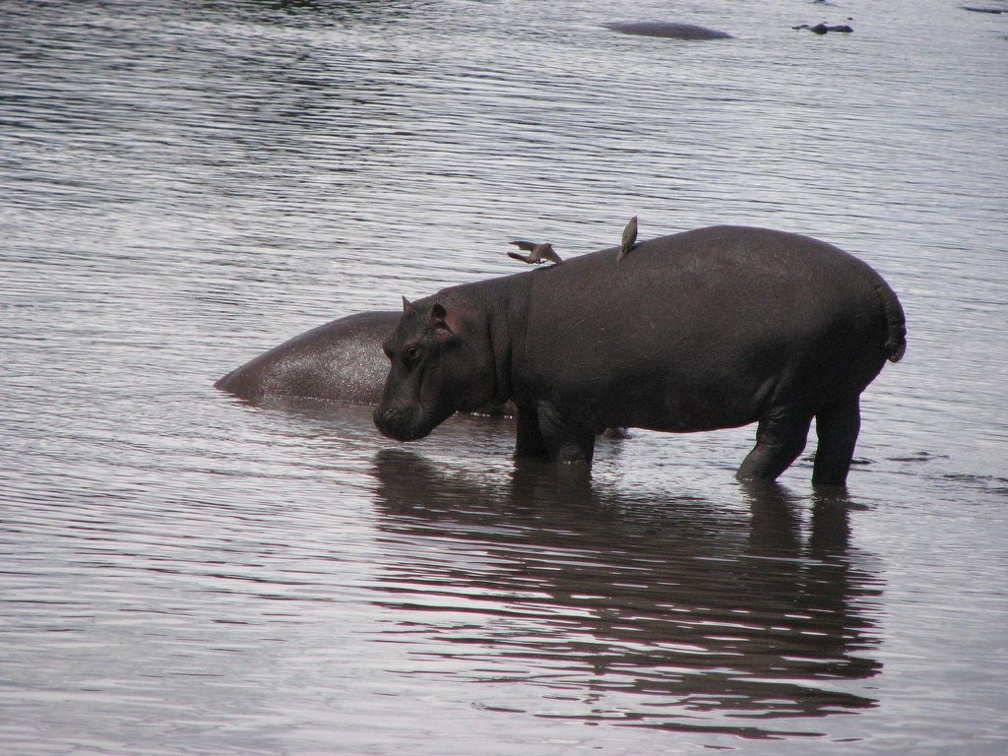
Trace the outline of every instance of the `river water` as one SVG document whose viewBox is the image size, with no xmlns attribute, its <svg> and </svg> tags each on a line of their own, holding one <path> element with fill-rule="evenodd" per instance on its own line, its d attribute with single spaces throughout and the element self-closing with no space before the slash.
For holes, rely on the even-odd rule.
<svg viewBox="0 0 1008 756">
<path fill-rule="evenodd" d="M 1008 14 L 969 12 L 953 0 L 740 3 L 728 0 L 292 2 L 0 2 L 0 749 L 5 753 L 401 753 L 458 754 L 677 753 L 712 747 L 758 753 L 1003 753 L 1008 747 L 1008 356 L 1008 130 Z M 907 309 L 910 348 L 864 394 L 862 432 L 846 498 L 813 495 L 807 457 L 769 488 L 743 488 L 731 475 L 751 444 L 752 428 L 683 436 L 634 431 L 627 440 L 600 440 L 591 485 L 577 486 L 547 470 L 512 464 L 513 425 L 505 419 L 454 418 L 418 444 L 400 445 L 379 437 L 365 407 L 253 408 L 212 389 L 213 380 L 265 349 L 329 319 L 431 293 L 442 286 L 516 271 L 505 242 L 518 236 L 550 241 L 565 256 L 613 245 L 630 215 L 640 215 L 641 239 L 715 223 L 748 223 L 813 234 L 857 254 L 886 276 Z M 603 24 L 644 19 L 699 24 L 732 33 L 733 39 L 692 42 L 618 34 Z M 821 36 L 791 27 L 825 21 L 855 29 Z"/>
</svg>

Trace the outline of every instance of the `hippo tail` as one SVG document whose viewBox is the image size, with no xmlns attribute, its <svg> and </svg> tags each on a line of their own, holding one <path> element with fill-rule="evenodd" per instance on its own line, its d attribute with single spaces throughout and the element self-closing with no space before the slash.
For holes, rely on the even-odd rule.
<svg viewBox="0 0 1008 756">
<path fill-rule="evenodd" d="M 894 291 L 883 280 L 879 280 L 874 287 L 882 305 L 887 325 L 887 337 L 883 348 L 888 360 L 894 363 L 898 362 L 903 356 L 906 349 L 906 323 L 904 311 Z"/>
</svg>

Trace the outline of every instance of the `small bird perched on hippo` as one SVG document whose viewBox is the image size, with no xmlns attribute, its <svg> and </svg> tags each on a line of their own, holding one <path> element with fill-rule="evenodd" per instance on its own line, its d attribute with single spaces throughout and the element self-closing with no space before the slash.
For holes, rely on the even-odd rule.
<svg viewBox="0 0 1008 756">
<path fill-rule="evenodd" d="M 509 242 L 509 244 L 516 246 L 520 249 L 530 253 L 527 255 L 522 255 L 516 252 L 507 252 L 508 256 L 514 259 L 530 264 L 540 264 L 548 260 L 556 264 L 563 262 L 550 243 L 537 243 L 519 240 Z"/>
<path fill-rule="evenodd" d="M 738 468 L 737 478 L 774 480 L 802 453 L 813 417 L 819 442 L 811 477 L 815 485 L 842 485 L 846 481 L 860 427 L 859 397 L 887 361 L 897 362 L 905 351 L 905 315 L 894 292 L 872 267 L 834 246 L 805 236 L 760 228 L 715 226 L 639 242 L 618 264 L 611 248 L 570 259 L 561 265 L 449 288 L 405 306 L 402 317 L 383 347 L 391 368 L 373 419 L 383 435 L 406 442 L 424 437 L 455 412 L 510 399 L 517 405 L 516 457 L 545 457 L 561 463 L 591 464 L 596 434 L 606 427 L 635 427 L 674 432 L 702 431 L 758 423 L 755 446 Z"/>
<path fill-rule="evenodd" d="M 638 216 L 634 215 L 626 225 L 622 234 L 620 247 L 617 253 L 616 259 L 617 263 L 621 260 L 634 248 L 638 233 Z"/>
</svg>

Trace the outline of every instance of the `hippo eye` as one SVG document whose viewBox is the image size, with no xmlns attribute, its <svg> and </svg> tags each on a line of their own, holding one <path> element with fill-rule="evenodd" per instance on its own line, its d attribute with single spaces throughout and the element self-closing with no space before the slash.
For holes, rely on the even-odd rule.
<svg viewBox="0 0 1008 756">
<path fill-rule="evenodd" d="M 412 345 L 405 348 L 402 353 L 404 362 L 409 366 L 417 363 L 422 355 L 422 351 L 420 347 L 416 345 Z"/>
</svg>

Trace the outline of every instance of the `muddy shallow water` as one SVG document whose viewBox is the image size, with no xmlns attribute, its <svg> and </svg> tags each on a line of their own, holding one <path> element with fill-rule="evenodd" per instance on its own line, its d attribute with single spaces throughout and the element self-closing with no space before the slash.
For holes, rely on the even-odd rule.
<svg viewBox="0 0 1008 756">
<path fill-rule="evenodd" d="M 0 4 L 0 418 L 0 635 L 4 642 L 0 742 L 6 753 L 465 753 L 680 752 L 706 746 L 757 752 L 1005 752 L 1008 494 L 1006 166 L 1007 15 L 973 13 L 947 3 L 771 4 L 740 13 L 736 3 L 416 3 Z M 907 309 L 909 352 L 864 394 L 862 433 L 846 497 L 813 494 L 807 455 L 773 486 L 742 487 L 732 473 L 752 443 L 752 427 L 683 437 L 634 430 L 626 440 L 601 439 L 590 484 L 511 460 L 511 420 L 455 417 L 422 442 L 403 446 L 379 437 L 365 408 L 308 404 L 253 408 L 212 389 L 213 380 L 266 348 L 339 315 L 393 307 L 446 285 L 515 271 L 506 240 L 532 236 L 571 256 L 614 244 L 633 213 L 645 238 L 715 223 L 748 223 L 813 234 L 861 256 L 890 281 Z M 692 41 L 615 34 L 605 23 L 663 19 L 727 31 L 733 38 Z M 817 36 L 792 25 L 851 23 L 853 34 Z"/>
</svg>

